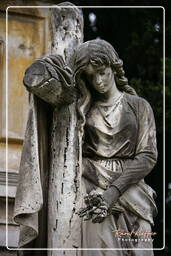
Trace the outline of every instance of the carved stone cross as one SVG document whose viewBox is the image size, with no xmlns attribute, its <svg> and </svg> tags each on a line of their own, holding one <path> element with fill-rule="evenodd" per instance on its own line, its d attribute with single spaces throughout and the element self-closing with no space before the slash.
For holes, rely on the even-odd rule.
<svg viewBox="0 0 171 256">
<path fill-rule="evenodd" d="M 52 9 L 51 16 L 51 32 L 52 37 L 51 46 L 51 55 L 36 60 L 26 71 L 24 79 L 24 83 L 27 89 L 31 92 L 31 96 L 38 107 L 37 113 L 40 124 L 42 121 L 42 128 L 38 128 L 38 138 L 40 174 L 43 198 L 43 208 L 40 207 L 39 222 L 38 236 L 48 240 L 47 245 L 48 248 L 76 248 L 80 247 L 81 239 L 81 231 L 77 232 L 81 227 L 80 219 L 76 213 L 80 203 L 80 188 L 81 184 L 79 164 L 79 149 L 77 123 L 76 104 L 76 94 L 72 78 L 73 60 L 74 51 L 83 39 L 83 19 L 81 11 L 75 6 L 70 3 L 65 2 Z M 18 194 L 15 207 L 16 209 L 16 216 L 23 212 L 27 217 L 27 212 L 21 208 L 20 204 L 21 200 L 19 193 L 23 188 L 21 184 L 23 181 L 21 176 L 19 183 Z M 39 107 L 41 103 L 46 114 L 46 118 L 50 118 L 53 114 L 51 126 L 46 124 L 50 121 L 43 122 L 44 114 L 40 114 Z M 49 255 L 61 255 L 61 251 L 53 251 Z M 49 139 L 44 139 L 43 134 L 48 130 L 49 134 Z M 28 144 L 25 140 L 25 145 L 23 151 L 23 156 L 26 148 Z M 23 160 L 21 160 L 21 169 L 22 167 L 22 161 L 25 170 L 27 169 Z M 23 224 L 21 220 L 16 217 L 16 221 Z M 66 251 L 64 255 L 70 255 L 70 251 Z M 72 255 L 78 255 L 78 252 L 74 251 Z M 45 123 L 48 128 L 45 130 Z M 46 106 L 51 106 L 47 110 Z M 40 224 L 45 226 L 40 228 Z M 42 147 L 46 148 L 43 152 Z M 28 140 L 30 135 L 26 136 Z M 43 220 L 47 219 L 47 223 Z M 37 194 L 35 193 L 35 199 Z"/>
</svg>

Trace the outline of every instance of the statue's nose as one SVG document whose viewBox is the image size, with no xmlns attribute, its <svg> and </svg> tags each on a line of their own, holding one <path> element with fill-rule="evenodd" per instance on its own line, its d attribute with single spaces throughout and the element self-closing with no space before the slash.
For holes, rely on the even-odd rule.
<svg viewBox="0 0 171 256">
<path fill-rule="evenodd" d="M 96 75 L 96 84 L 99 84 L 97 85 L 101 84 L 102 80 L 101 76 L 100 75 Z"/>
</svg>

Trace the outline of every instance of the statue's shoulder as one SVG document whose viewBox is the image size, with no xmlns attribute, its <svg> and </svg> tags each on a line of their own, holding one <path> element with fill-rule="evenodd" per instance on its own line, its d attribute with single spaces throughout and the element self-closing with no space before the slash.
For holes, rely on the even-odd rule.
<svg viewBox="0 0 171 256">
<path fill-rule="evenodd" d="M 149 107 L 150 105 L 148 101 L 142 97 L 141 97 L 137 95 L 133 95 L 126 93 L 125 92 L 125 97 L 128 103 L 132 104 L 138 107 L 139 106 L 145 106 Z"/>
<path fill-rule="evenodd" d="M 127 102 L 135 111 L 136 112 L 138 113 L 153 112 L 151 106 L 147 100 L 142 97 L 141 97 L 137 95 L 133 95 L 126 93 L 125 94 L 125 98 Z"/>
</svg>

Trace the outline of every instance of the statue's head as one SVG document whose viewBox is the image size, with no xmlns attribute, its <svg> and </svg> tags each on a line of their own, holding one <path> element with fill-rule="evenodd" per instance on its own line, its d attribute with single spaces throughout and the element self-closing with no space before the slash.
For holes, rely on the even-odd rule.
<svg viewBox="0 0 171 256">
<path fill-rule="evenodd" d="M 128 80 L 125 76 L 125 73 L 123 69 L 123 63 L 122 61 L 115 50 L 112 45 L 104 40 L 99 39 L 95 39 L 95 40 L 88 41 L 84 43 L 79 46 L 76 52 L 75 63 L 75 75 L 83 73 L 89 64 L 90 64 L 95 67 L 106 66 L 104 67 L 109 67 L 112 69 L 114 76 L 116 84 L 119 90 L 124 91 L 128 90 L 129 93 L 136 94 L 134 93 L 132 88 L 128 87 Z M 130 88 L 130 93 L 129 91 Z"/>
<path fill-rule="evenodd" d="M 96 39 L 94 40 L 88 41 L 80 45 L 77 50 L 76 58 L 75 63 L 76 71 L 84 68 L 90 63 L 95 66 L 105 65 L 106 66 L 110 67 L 114 70 L 116 64 L 121 61 L 117 53 L 112 46 L 112 45 L 105 41 L 100 39 Z"/>
</svg>

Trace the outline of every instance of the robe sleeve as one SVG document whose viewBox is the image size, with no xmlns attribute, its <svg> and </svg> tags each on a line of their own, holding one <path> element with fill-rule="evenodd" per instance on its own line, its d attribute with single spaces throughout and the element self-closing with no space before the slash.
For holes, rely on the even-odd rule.
<svg viewBox="0 0 171 256">
<path fill-rule="evenodd" d="M 120 160 L 123 170 L 123 172 L 121 176 L 110 185 L 115 186 L 120 192 L 122 194 L 132 185 L 137 183 L 147 175 L 148 175 L 155 165 L 157 160 L 156 134 L 156 130 L 153 112 L 150 105 L 145 99 L 139 98 L 138 110 L 138 115 L 137 119 L 138 123 L 138 129 L 137 144 L 135 152 L 134 158 L 130 159 Z"/>
<path fill-rule="evenodd" d="M 23 82 L 28 91 L 32 93 L 44 101 L 48 103 L 53 106 L 64 104 L 71 104 L 75 100 L 76 94 L 74 87 L 72 76 L 72 71 L 64 62 L 63 58 L 59 55 L 49 55 L 38 59 L 29 66 L 26 71 L 24 77 Z"/>
</svg>

